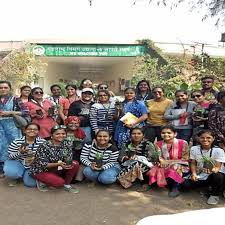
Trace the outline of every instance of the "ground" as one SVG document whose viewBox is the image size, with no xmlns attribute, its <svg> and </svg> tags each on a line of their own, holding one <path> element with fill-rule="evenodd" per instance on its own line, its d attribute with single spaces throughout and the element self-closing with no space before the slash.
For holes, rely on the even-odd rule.
<svg viewBox="0 0 225 225">
<path fill-rule="evenodd" d="M 108 186 L 96 185 L 94 186 L 89 183 L 84 183 L 76 185 L 80 190 L 80 194 L 74 194 L 68 193 L 63 190 L 53 190 L 44 193 L 39 191 L 35 188 L 27 188 L 20 184 L 15 187 L 8 187 L 5 179 L 0 179 L 0 199 L 2 206 L 0 211 L 1 225 L 88 225 L 135 225 L 137 221 L 147 216 L 159 214 L 168 214 L 193 210 L 207 208 L 211 208 L 206 203 L 206 198 L 200 195 L 198 191 L 193 191 L 184 193 L 175 199 L 168 198 L 166 189 L 156 189 L 143 193 L 137 192 L 134 187 L 126 190 L 122 188 L 117 184 Z M 219 207 L 224 207 L 225 201 L 221 196 Z"/>
</svg>

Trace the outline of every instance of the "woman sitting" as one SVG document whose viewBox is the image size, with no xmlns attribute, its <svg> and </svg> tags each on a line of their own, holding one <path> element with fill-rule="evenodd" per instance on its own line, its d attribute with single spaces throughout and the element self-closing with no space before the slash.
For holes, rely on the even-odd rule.
<svg viewBox="0 0 225 225">
<path fill-rule="evenodd" d="M 131 131 L 131 141 L 130 141 L 123 145 L 120 153 L 119 160 L 120 161 L 122 165 L 122 169 L 118 177 L 118 179 L 121 184 L 124 188 L 127 188 L 131 186 L 133 182 L 137 179 L 141 180 L 143 184 L 143 189 L 146 184 L 147 184 L 146 179 L 146 175 L 145 173 L 152 167 L 154 162 L 158 161 L 159 156 L 159 152 L 151 142 L 147 141 L 144 140 L 144 136 L 143 131 L 141 128 L 133 128 Z"/>
<path fill-rule="evenodd" d="M 191 166 L 191 179 L 195 185 L 200 186 L 204 186 L 211 187 L 211 189 L 207 203 L 211 205 L 216 205 L 219 201 L 219 195 L 221 190 L 224 186 L 225 174 L 225 169 L 224 165 L 225 161 L 225 155 L 224 150 L 216 146 L 214 146 L 215 136 L 213 132 L 209 130 L 203 130 L 198 133 L 199 138 L 198 140 L 200 145 L 192 147 L 190 152 Z"/>
<path fill-rule="evenodd" d="M 75 160 L 79 162 L 80 164 L 80 159 L 81 151 L 85 143 L 85 138 L 86 136 L 83 130 L 83 129 L 80 128 L 80 121 L 79 117 L 74 116 L 70 116 L 65 120 L 65 124 L 67 127 L 67 135 L 66 139 L 69 145 L 70 144 L 72 146 L 73 156 L 73 160 Z M 81 163 L 79 166 L 79 170 L 75 179 L 77 181 L 82 181 L 83 179 L 83 166 Z"/>
<path fill-rule="evenodd" d="M 47 186 L 56 187 L 64 187 L 64 191 L 65 190 L 72 193 L 78 193 L 78 189 L 74 188 L 70 184 L 72 180 L 76 175 L 79 167 L 79 162 L 71 160 L 73 156 L 72 154 L 72 150 L 71 146 L 67 144 L 64 140 L 66 137 L 66 126 L 59 126 L 57 125 L 51 129 L 51 139 L 39 147 L 36 153 L 34 161 L 31 166 L 31 171 L 34 177 L 37 181 L 37 186 L 40 191 L 49 191 Z"/>
<path fill-rule="evenodd" d="M 118 150 L 115 146 L 110 143 L 111 138 L 110 134 L 108 130 L 100 130 L 96 133 L 96 137 L 90 145 L 86 144 L 85 145 L 82 150 L 80 159 L 83 164 L 87 167 L 85 167 L 83 172 L 86 178 L 90 180 L 95 182 L 99 182 L 105 184 L 111 184 L 115 182 L 120 171 L 120 169 L 119 165 L 117 161 L 119 155 L 119 151 Z"/>
<path fill-rule="evenodd" d="M 163 187 L 168 185 L 169 191 L 169 197 L 177 197 L 179 194 L 179 185 L 184 181 L 183 176 L 189 172 L 188 162 L 189 156 L 189 151 L 187 142 L 181 139 L 176 139 L 176 132 L 174 126 L 163 126 L 161 133 L 162 141 L 156 142 L 156 146 L 161 150 L 161 156 L 159 160 L 159 166 L 155 166 L 148 172 L 149 178 L 149 185 L 150 185 L 156 182 L 159 187 Z"/>
<path fill-rule="evenodd" d="M 4 168 L 4 173 L 6 177 L 7 179 L 8 177 L 9 186 L 15 186 L 19 178 L 22 178 L 25 186 L 30 187 L 36 187 L 36 182 L 30 175 L 30 165 L 32 162 L 34 158 L 34 156 L 39 146 L 45 142 L 45 140 L 38 137 L 38 132 L 39 134 L 40 126 L 37 124 L 31 123 L 26 126 L 24 131 L 25 135 L 25 136 L 19 139 L 14 140 L 9 146 L 8 149 L 8 155 L 9 159 L 5 161 Z"/>
</svg>

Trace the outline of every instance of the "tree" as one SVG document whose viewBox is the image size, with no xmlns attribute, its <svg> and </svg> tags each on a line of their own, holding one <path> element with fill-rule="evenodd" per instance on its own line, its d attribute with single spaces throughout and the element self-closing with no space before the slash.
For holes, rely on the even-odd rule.
<svg viewBox="0 0 225 225">
<path fill-rule="evenodd" d="M 196 9 L 198 10 L 199 9 L 205 8 L 207 11 L 208 12 L 204 15 L 203 20 L 209 17 L 212 17 L 216 19 L 216 25 L 225 22 L 225 0 L 145 0 L 149 2 L 149 4 L 155 3 L 159 5 L 162 5 L 167 6 L 171 8 L 176 7 L 181 4 L 184 3 L 188 4 L 189 5 L 191 10 Z M 137 0 L 133 2 L 138 2 L 138 0 Z"/>
<path fill-rule="evenodd" d="M 39 59 L 30 51 L 31 47 L 30 45 L 25 45 L 25 46 L 19 49 L 11 51 L 0 63 L 0 80 L 7 80 L 11 82 L 13 87 L 16 89 L 22 85 L 26 85 L 24 84 L 30 85 L 33 81 L 38 80 L 39 76 L 44 74 L 47 64 L 43 62 Z"/>
</svg>

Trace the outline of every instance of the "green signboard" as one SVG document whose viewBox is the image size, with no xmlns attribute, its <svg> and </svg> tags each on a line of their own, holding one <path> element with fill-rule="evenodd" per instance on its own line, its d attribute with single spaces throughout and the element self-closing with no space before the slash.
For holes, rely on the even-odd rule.
<svg viewBox="0 0 225 225">
<path fill-rule="evenodd" d="M 64 57 L 62 56 L 69 57 L 132 57 L 139 56 L 143 55 L 145 51 L 145 47 L 142 45 L 99 45 L 93 44 L 88 45 L 68 44 L 39 44 L 34 46 L 32 50 L 35 55 L 44 56 L 57 56 Z"/>
</svg>

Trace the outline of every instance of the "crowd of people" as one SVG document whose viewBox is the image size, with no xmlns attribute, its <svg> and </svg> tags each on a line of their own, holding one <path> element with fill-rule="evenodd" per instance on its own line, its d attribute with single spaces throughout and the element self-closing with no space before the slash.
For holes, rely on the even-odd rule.
<svg viewBox="0 0 225 225">
<path fill-rule="evenodd" d="M 47 191 L 52 188 L 62 188 L 66 191 L 72 193 L 80 192 L 73 184 L 81 182 L 85 179 L 106 185 L 118 182 L 123 188 L 128 188 L 139 182 L 140 186 L 139 191 L 147 191 L 154 187 L 167 187 L 169 197 L 177 197 L 181 190 L 190 190 L 195 187 L 206 188 L 208 198 L 207 203 L 213 205 L 219 203 L 219 196 L 224 193 L 225 185 L 225 119 L 225 91 L 217 91 L 213 89 L 214 79 L 210 75 L 202 78 L 202 89 L 188 93 L 184 90 L 177 90 L 174 94 L 174 100 L 167 98 L 163 87 L 155 87 L 151 89 L 148 80 L 142 80 L 138 83 L 136 88 L 129 87 L 124 90 L 124 100 L 120 103 L 105 83 L 99 84 L 96 91 L 93 87 L 92 81 L 86 78 L 82 81 L 79 88 L 73 84 L 68 84 L 65 88 L 67 96 L 62 96 L 62 87 L 54 83 L 50 88 L 51 96 L 45 97 L 42 87 L 23 86 L 20 90 L 22 95 L 18 96 L 13 95 L 10 81 L 0 81 L 0 177 L 7 179 L 8 186 L 15 186 L 21 179 L 26 187 L 36 187 L 41 191 Z"/>
</svg>

